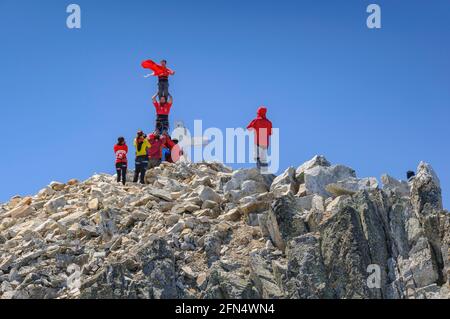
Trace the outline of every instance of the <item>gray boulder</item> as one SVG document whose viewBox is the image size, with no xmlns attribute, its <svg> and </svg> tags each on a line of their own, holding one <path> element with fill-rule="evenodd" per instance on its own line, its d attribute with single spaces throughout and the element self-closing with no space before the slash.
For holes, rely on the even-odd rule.
<svg viewBox="0 0 450 319">
<path fill-rule="evenodd" d="M 329 184 L 325 187 L 326 191 L 334 196 L 351 195 L 355 194 L 361 190 L 370 190 L 378 188 L 378 181 L 374 178 L 365 178 L 361 179 L 350 177 L 343 180 L 333 183 Z"/>
<path fill-rule="evenodd" d="M 301 210 L 297 204 L 296 198 L 291 194 L 288 195 L 275 200 L 269 212 L 267 223 L 267 227 L 272 241 L 280 250 L 284 251 L 286 246 L 286 242 L 309 231 L 304 220 L 304 215 L 301 214 Z"/>
<path fill-rule="evenodd" d="M 326 189 L 327 185 L 351 178 L 356 178 L 356 174 L 354 170 L 345 166 L 341 165 L 336 165 L 328 167 L 320 166 L 316 166 L 312 168 L 305 171 L 304 174 L 305 186 L 307 194 L 317 194 L 322 196 L 326 198 L 332 196 Z"/>
<path fill-rule="evenodd" d="M 324 156 L 320 155 L 316 155 L 310 160 L 306 162 L 300 166 L 296 169 L 296 179 L 298 183 L 302 184 L 305 182 L 304 177 L 304 175 L 305 171 L 309 170 L 315 167 L 319 166 L 323 167 L 327 167 L 331 166 L 331 164 Z"/>
<path fill-rule="evenodd" d="M 325 266 L 321 255 L 320 246 L 320 238 L 312 234 L 307 234 L 295 238 L 288 242 L 286 253 L 288 264 L 287 276 L 288 280 L 286 285 L 289 294 L 289 298 L 300 299 L 321 299 L 333 297 L 330 287 L 328 287 L 327 274 Z"/>
<path fill-rule="evenodd" d="M 283 196 L 290 192 L 294 194 L 298 193 L 299 184 L 296 179 L 296 172 L 294 168 L 290 167 L 282 174 L 275 178 L 271 186 L 270 191 L 277 197 Z"/>
<path fill-rule="evenodd" d="M 431 166 L 427 163 L 421 162 L 418 167 L 416 175 L 412 182 L 411 193 L 411 202 L 417 214 L 426 215 L 435 211 L 439 211 L 443 210 L 441 188 L 439 179 Z"/>
</svg>

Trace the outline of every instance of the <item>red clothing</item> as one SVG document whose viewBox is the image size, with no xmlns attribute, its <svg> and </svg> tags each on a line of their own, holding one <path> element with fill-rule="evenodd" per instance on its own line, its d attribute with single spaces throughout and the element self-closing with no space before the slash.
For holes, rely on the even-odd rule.
<svg viewBox="0 0 450 319">
<path fill-rule="evenodd" d="M 128 147 L 126 144 L 121 145 L 117 144 L 114 147 L 114 151 L 116 158 L 116 164 L 119 163 L 127 163 L 127 159 Z"/>
<path fill-rule="evenodd" d="M 182 153 L 179 145 L 174 143 L 168 135 L 166 138 L 165 147 L 169 149 L 170 151 L 170 155 L 168 159 L 166 159 L 169 163 L 173 163 L 178 161 L 180 158 L 181 153 Z"/>
<path fill-rule="evenodd" d="M 167 102 L 164 104 L 163 105 L 156 101 L 154 101 L 153 104 L 155 107 L 157 115 L 169 115 L 171 108 L 173 103 Z"/>
<path fill-rule="evenodd" d="M 260 107 L 257 112 L 257 116 L 246 128 L 250 130 L 255 130 L 255 143 L 257 146 L 268 147 L 269 145 L 270 136 L 272 135 L 272 122 L 266 118 L 267 108 L 263 107 Z"/>
<path fill-rule="evenodd" d="M 158 64 L 151 60 L 147 60 L 141 63 L 143 68 L 152 70 L 154 72 L 153 75 L 159 77 L 167 77 L 174 74 L 174 73 L 175 72 L 168 68 Z"/>
<path fill-rule="evenodd" d="M 160 136 L 157 140 L 154 135 L 154 134 L 150 134 L 148 139 L 151 146 L 148 152 L 148 155 L 150 159 L 161 159 L 162 157 L 162 150 L 164 147 L 166 143 L 166 139 L 164 136 Z"/>
</svg>

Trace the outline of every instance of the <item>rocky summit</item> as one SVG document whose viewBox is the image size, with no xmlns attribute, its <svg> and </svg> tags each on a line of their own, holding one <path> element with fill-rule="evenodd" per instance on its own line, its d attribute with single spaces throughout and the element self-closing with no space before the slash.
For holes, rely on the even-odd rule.
<svg viewBox="0 0 450 319">
<path fill-rule="evenodd" d="M 420 163 L 415 177 L 406 182 L 384 175 L 379 182 L 376 178 L 358 178 L 354 170 L 343 165 L 333 165 L 322 156 L 317 156 L 297 168 L 289 168 L 279 176 L 262 175 L 255 169 L 233 170 L 219 163 L 166 163 L 146 173 L 146 185 L 116 183 L 114 176 L 100 174 L 83 181 L 53 182 L 33 197 L 15 197 L 0 206 L 0 299 L 52 298 L 67 299 L 130 298 L 353 298 L 378 299 L 449 298 L 449 264 L 450 222 L 449 213 L 443 210 L 439 179 L 429 164 Z"/>
</svg>

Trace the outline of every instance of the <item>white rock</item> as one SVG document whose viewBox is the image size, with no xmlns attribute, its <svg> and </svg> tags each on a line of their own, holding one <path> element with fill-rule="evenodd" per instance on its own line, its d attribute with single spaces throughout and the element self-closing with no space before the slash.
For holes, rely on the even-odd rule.
<svg viewBox="0 0 450 319">
<path fill-rule="evenodd" d="M 44 210 L 49 214 L 53 214 L 57 213 L 59 208 L 63 207 L 66 205 L 66 201 L 65 196 L 61 196 L 48 201 L 44 206 Z"/>
<path fill-rule="evenodd" d="M 274 195 L 276 197 L 282 196 L 286 196 L 290 191 L 293 195 L 297 193 L 299 188 L 299 184 L 296 178 L 296 172 L 293 167 L 289 167 L 285 172 L 274 179 L 271 186 L 270 190 Z"/>
<path fill-rule="evenodd" d="M 56 191 L 60 191 L 64 189 L 65 185 L 65 184 L 60 182 L 54 181 L 49 184 L 49 187 Z"/>
<path fill-rule="evenodd" d="M 398 194 L 401 196 L 405 197 L 409 196 L 410 192 L 410 187 L 408 183 L 404 181 L 400 181 L 386 174 L 381 177 L 381 180 L 383 184 L 383 190 L 388 191 L 390 191 Z"/>
<path fill-rule="evenodd" d="M 242 215 L 242 213 L 239 208 L 235 208 L 220 216 L 219 219 L 229 221 L 236 221 L 240 219 Z"/>
<path fill-rule="evenodd" d="M 173 226 L 169 229 L 166 231 L 171 234 L 175 234 L 179 233 L 185 228 L 185 224 L 184 221 L 179 221 Z"/>
<path fill-rule="evenodd" d="M 83 217 L 89 214 L 87 210 L 82 210 L 77 212 L 76 212 L 69 215 L 59 220 L 59 221 L 57 222 L 67 227 L 71 225 L 79 220 Z"/>
<path fill-rule="evenodd" d="M 327 192 L 335 196 L 348 195 L 352 195 L 362 190 L 372 190 L 378 188 L 378 181 L 374 178 L 365 178 L 361 179 L 350 177 L 343 180 L 338 181 L 334 183 L 328 184 L 325 188 Z"/>
<path fill-rule="evenodd" d="M 99 208 L 99 199 L 97 198 L 93 198 L 93 199 L 89 201 L 88 206 L 88 208 L 92 211 L 97 211 Z"/>
<path fill-rule="evenodd" d="M 326 190 L 326 186 L 333 183 L 350 178 L 351 177 L 356 177 L 355 171 L 352 169 L 342 165 L 336 165 L 330 167 L 316 166 L 311 169 L 309 169 L 304 172 L 305 185 L 308 195 L 317 194 L 322 196 L 325 198 L 330 197 L 330 195 Z"/>
<path fill-rule="evenodd" d="M 203 202 L 208 201 L 212 201 L 218 203 L 222 202 L 222 197 L 214 191 L 214 190 L 207 186 L 201 186 L 195 191 L 197 192 L 199 197 Z"/>
<path fill-rule="evenodd" d="M 316 155 L 310 160 L 306 162 L 297 168 L 296 173 L 296 178 L 299 183 L 302 184 L 304 183 L 304 172 L 313 168 L 317 166 L 328 167 L 332 165 L 330 163 L 324 156 L 320 155 Z"/>
</svg>

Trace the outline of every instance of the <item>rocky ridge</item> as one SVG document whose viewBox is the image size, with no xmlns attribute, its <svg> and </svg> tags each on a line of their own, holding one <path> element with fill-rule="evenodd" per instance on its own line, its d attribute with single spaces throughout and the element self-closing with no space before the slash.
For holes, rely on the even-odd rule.
<svg viewBox="0 0 450 319">
<path fill-rule="evenodd" d="M 255 169 L 232 170 L 219 163 L 164 163 L 146 174 L 146 185 L 118 185 L 113 176 L 102 174 L 96 175 L 83 182 L 72 180 L 66 183 L 53 182 L 33 197 L 15 197 L 0 206 L 0 299 L 41 298 L 342 298 L 450 298 L 449 269 L 450 214 L 443 210 L 439 179 L 429 164 L 420 163 L 416 176 L 408 182 L 399 181 L 387 175 L 383 176 L 380 185 L 376 178 L 358 178 L 354 170 L 343 165 L 333 165 L 322 156 L 317 156 L 297 168 L 290 167 L 279 176 L 262 175 Z"/>
</svg>

